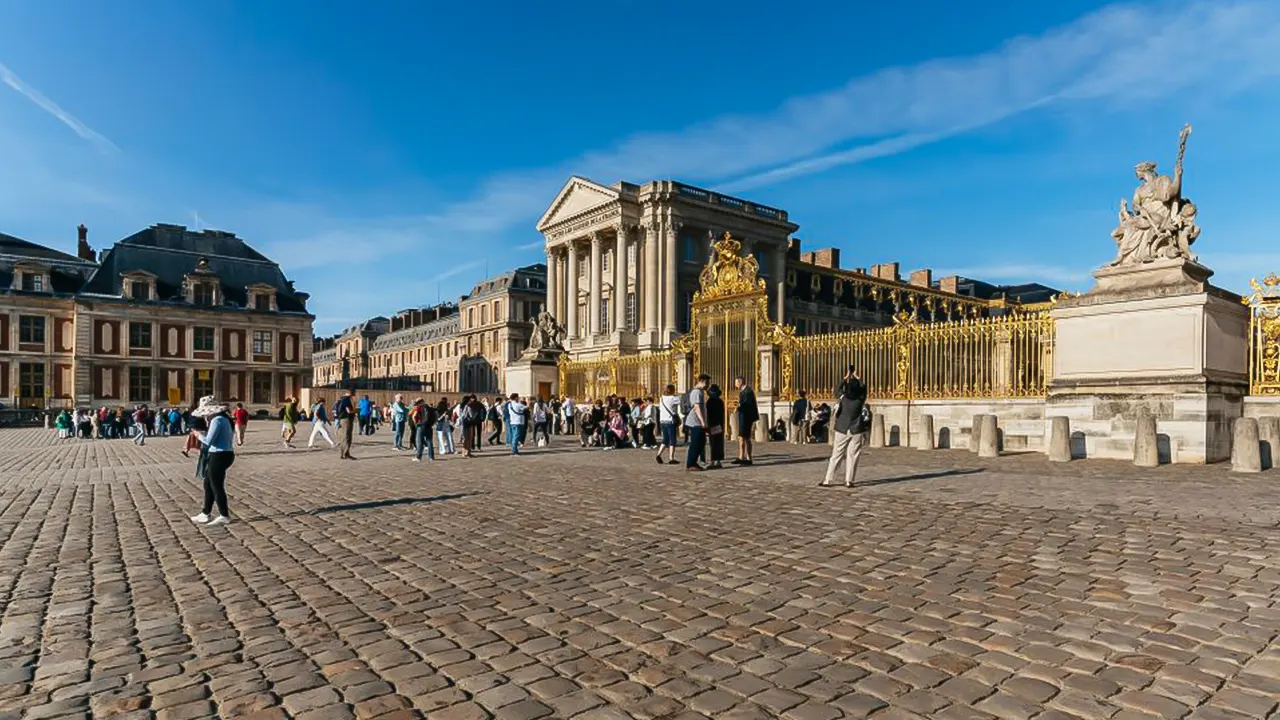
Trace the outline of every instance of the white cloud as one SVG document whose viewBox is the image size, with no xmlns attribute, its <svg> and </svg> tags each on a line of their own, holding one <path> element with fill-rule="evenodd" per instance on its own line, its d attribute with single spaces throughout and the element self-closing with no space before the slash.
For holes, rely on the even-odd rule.
<svg viewBox="0 0 1280 720">
<path fill-rule="evenodd" d="M 33 87 L 25 83 L 4 64 L 0 62 L 0 81 L 19 93 L 72 129 L 77 135 L 93 144 L 101 151 L 113 153 L 119 152 L 119 148 L 110 140 L 88 126 Z"/>
<path fill-rule="evenodd" d="M 907 151 L 1044 106 L 1091 101 L 1133 106 L 1195 90 L 1236 91 L 1280 74 L 1280 4 L 1271 0 L 1203 0 L 1192 3 L 1115 4 L 1041 35 L 1013 38 L 990 52 L 966 57 L 937 59 L 910 66 L 888 68 L 854 79 L 828 92 L 788 99 L 771 113 L 719 117 L 673 133 L 645 133 L 552 167 L 493 176 L 469 199 L 433 216 L 433 222 L 447 228 L 493 231 L 535 219 L 570 173 L 584 175 L 609 183 L 621 178 L 637 181 L 658 177 L 676 177 L 734 189 L 745 189 Z"/>
</svg>

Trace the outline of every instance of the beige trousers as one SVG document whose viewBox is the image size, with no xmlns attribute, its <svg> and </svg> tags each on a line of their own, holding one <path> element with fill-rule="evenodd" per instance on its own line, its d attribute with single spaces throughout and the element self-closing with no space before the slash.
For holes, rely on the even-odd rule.
<svg viewBox="0 0 1280 720">
<path fill-rule="evenodd" d="M 824 484 L 833 484 L 836 472 L 842 462 L 845 467 L 845 482 L 846 486 L 852 486 L 855 480 L 857 468 L 862 450 L 867 438 L 867 433 L 858 434 L 835 432 L 832 452 L 825 475 Z"/>
</svg>

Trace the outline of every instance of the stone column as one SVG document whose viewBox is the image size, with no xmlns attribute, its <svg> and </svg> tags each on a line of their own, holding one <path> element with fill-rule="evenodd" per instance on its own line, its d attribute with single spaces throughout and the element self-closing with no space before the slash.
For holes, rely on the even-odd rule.
<svg viewBox="0 0 1280 720">
<path fill-rule="evenodd" d="M 620 332 L 627 330 L 625 322 L 626 318 L 628 275 L 628 226 L 620 223 L 617 227 L 614 253 L 615 257 L 614 268 L 614 297 L 613 328 Z"/>
<path fill-rule="evenodd" d="M 568 243 L 566 283 L 567 294 L 565 311 L 567 315 L 566 324 L 568 336 L 575 339 L 579 337 L 580 330 L 578 326 L 578 318 L 577 311 L 579 290 L 578 283 L 579 276 L 578 271 L 579 264 L 577 242 L 571 239 Z"/>
<path fill-rule="evenodd" d="M 558 268 L 559 264 L 558 249 L 547 249 L 547 258 L 546 300 L 545 305 L 548 312 L 559 321 L 564 322 L 559 310 L 559 297 L 560 285 L 558 275 Z"/>
<path fill-rule="evenodd" d="M 785 238 L 775 251 L 773 259 L 770 266 L 771 280 L 775 288 L 775 308 L 774 321 L 780 324 L 785 323 L 786 276 L 787 242 Z"/>
<path fill-rule="evenodd" d="M 677 265 L 679 264 L 678 235 L 682 223 L 670 219 L 665 229 L 666 233 L 666 256 L 663 270 L 665 277 L 663 323 L 664 343 L 676 335 L 677 321 Z"/>
<path fill-rule="evenodd" d="M 642 294 L 643 312 L 643 328 L 649 336 L 649 341 L 653 342 L 659 326 L 658 315 L 658 246 L 659 238 L 657 226 L 655 221 L 651 220 L 646 223 L 644 236 L 642 273 L 637 273 L 637 278 L 643 278 L 643 290 Z"/>
<path fill-rule="evenodd" d="M 600 321 L 600 312 L 602 297 L 602 239 L 599 232 L 594 232 L 591 237 L 590 276 L 590 297 L 588 303 L 588 326 L 590 335 L 594 336 L 602 332 Z"/>
</svg>

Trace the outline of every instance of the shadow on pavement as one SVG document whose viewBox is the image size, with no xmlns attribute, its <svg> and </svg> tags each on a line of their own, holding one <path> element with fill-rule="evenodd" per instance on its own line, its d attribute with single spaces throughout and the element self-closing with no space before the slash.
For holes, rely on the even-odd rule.
<svg viewBox="0 0 1280 720">
<path fill-rule="evenodd" d="M 291 517 L 306 515 L 315 515 L 336 512 L 371 509 L 395 506 L 440 502 L 459 499 L 480 494 L 480 492 L 462 492 L 429 497 L 409 498 L 401 498 L 348 504 L 334 505 L 308 510 L 297 511 L 287 514 Z"/>
<path fill-rule="evenodd" d="M 859 482 L 855 482 L 854 487 L 865 487 L 911 481 L 933 479 L 945 477 L 975 474 L 985 472 L 984 468 L 960 468 L 940 471 L 877 479 Z"/>
</svg>

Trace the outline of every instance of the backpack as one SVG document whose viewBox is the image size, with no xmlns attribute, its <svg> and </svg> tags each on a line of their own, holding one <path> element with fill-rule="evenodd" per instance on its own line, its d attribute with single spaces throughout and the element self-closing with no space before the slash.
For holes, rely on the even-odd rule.
<svg viewBox="0 0 1280 720">
<path fill-rule="evenodd" d="M 414 405 L 410 412 L 410 418 L 414 425 L 421 425 L 425 417 L 425 406 L 421 405 Z"/>
</svg>

